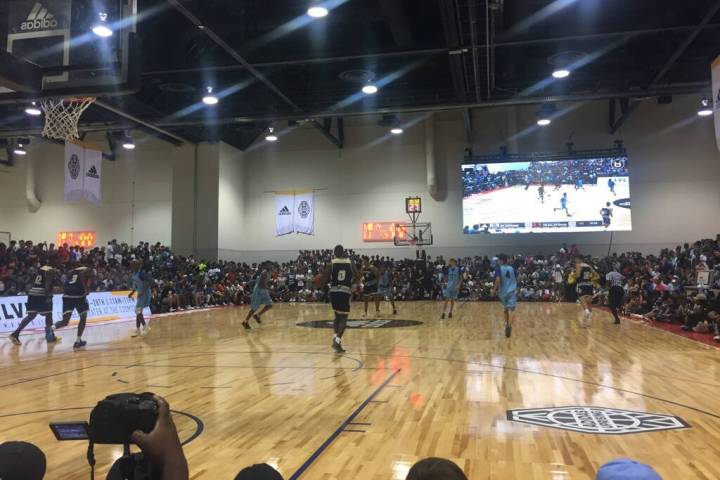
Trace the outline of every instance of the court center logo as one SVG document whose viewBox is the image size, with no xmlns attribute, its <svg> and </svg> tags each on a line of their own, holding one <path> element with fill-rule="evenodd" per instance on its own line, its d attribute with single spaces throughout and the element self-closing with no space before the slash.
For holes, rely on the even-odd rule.
<svg viewBox="0 0 720 480">
<path fill-rule="evenodd" d="M 631 207 L 631 199 L 629 198 L 624 198 L 622 199 L 618 199 L 613 202 L 615 206 L 622 208 L 630 209 Z"/>
<path fill-rule="evenodd" d="M 303 200 L 304 201 L 301 201 L 298 207 L 298 212 L 301 217 L 301 218 L 306 219 L 309 215 L 311 210 L 310 207 L 309 203 L 307 201 Z"/>
<path fill-rule="evenodd" d="M 424 324 L 423 322 L 414 320 L 392 319 L 387 319 L 378 318 L 374 319 L 347 320 L 347 328 L 354 329 L 365 329 L 392 328 L 412 327 Z M 296 326 L 308 328 L 320 328 L 333 329 L 333 320 L 320 320 L 318 321 L 311 321 L 298 323 Z"/>
<path fill-rule="evenodd" d="M 72 154 L 68 162 L 68 169 L 72 179 L 75 180 L 78 178 L 80 171 L 80 162 L 78 157 L 76 154 Z"/>
<path fill-rule="evenodd" d="M 568 406 L 563 407 L 511 410 L 507 411 L 507 419 L 516 422 L 584 433 L 589 433 L 609 435 L 618 435 L 691 428 L 682 418 L 668 415 L 591 406 Z"/>
</svg>

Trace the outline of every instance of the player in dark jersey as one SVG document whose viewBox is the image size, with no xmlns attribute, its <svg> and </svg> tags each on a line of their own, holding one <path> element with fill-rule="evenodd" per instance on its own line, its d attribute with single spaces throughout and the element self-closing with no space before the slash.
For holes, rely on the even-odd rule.
<svg viewBox="0 0 720 480">
<path fill-rule="evenodd" d="M 77 338 L 73 346 L 74 349 L 79 349 L 86 346 L 86 342 L 81 339 L 85 329 L 89 307 L 87 299 L 86 284 L 88 278 L 93 271 L 85 266 L 80 266 L 69 271 L 67 275 L 67 280 L 63 287 L 63 319 L 55 324 L 55 329 L 60 329 L 68 326 L 73 311 L 77 311 L 80 318 L 77 333 Z"/>
<path fill-rule="evenodd" d="M 538 188 L 538 197 L 541 201 L 541 203 L 544 203 L 545 191 L 545 189 L 544 185 L 541 184 Z"/>
<path fill-rule="evenodd" d="M 592 267 L 584 261 L 583 256 L 577 256 L 575 262 L 576 267 L 575 276 L 577 284 L 578 298 L 584 310 L 583 315 L 584 320 L 581 324 L 581 326 L 586 326 L 585 323 L 590 321 L 592 317 L 592 300 L 594 293 L 593 279 L 594 271 Z"/>
<path fill-rule="evenodd" d="M 610 202 L 606 202 L 606 206 L 600 210 L 600 214 L 602 218 L 603 224 L 603 225 L 606 229 L 610 226 L 611 222 L 612 213 L 612 209 L 610 208 L 611 204 Z"/>
<path fill-rule="evenodd" d="M 346 328 L 348 318 L 350 311 L 350 302 L 353 283 L 359 279 L 359 275 L 351 260 L 342 245 L 337 245 L 334 249 L 334 257 L 329 265 L 327 265 L 322 273 L 316 277 L 316 287 L 320 288 L 325 285 L 330 284 L 330 288 L 329 292 L 331 304 L 335 314 L 334 325 L 334 336 L 332 344 L 332 348 L 338 353 L 344 353 L 345 351 L 342 346 L 342 337 Z"/>
<path fill-rule="evenodd" d="M 370 300 L 375 302 L 376 316 L 380 316 L 379 304 L 380 306 L 380 297 L 378 293 L 378 286 L 380 275 L 378 270 L 372 263 L 368 262 L 362 268 L 363 291 L 364 311 L 364 316 L 367 317 L 368 313 L 368 307 Z"/>
<path fill-rule="evenodd" d="M 27 299 L 27 315 L 21 322 L 15 331 L 8 337 L 11 342 L 16 345 L 21 345 L 19 338 L 20 334 L 36 317 L 39 314 L 45 317 L 45 335 L 47 343 L 53 343 L 62 340 L 54 335 L 52 317 L 52 296 L 53 282 L 56 271 L 50 266 L 43 266 L 37 272 L 34 277 Z"/>
</svg>

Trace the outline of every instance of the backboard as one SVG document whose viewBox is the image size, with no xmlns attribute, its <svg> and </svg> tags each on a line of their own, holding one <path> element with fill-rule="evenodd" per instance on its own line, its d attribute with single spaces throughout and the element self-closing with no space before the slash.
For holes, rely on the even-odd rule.
<svg viewBox="0 0 720 480">
<path fill-rule="evenodd" d="M 50 97 L 102 96 L 130 94 L 138 90 L 140 82 L 140 46 L 135 31 L 136 26 L 137 0 L 3 0 L 0 5 L 0 103 L 20 102 Z M 93 28 L 100 20 L 100 13 L 108 15 L 104 23 L 114 32 L 111 36 L 101 37 L 93 33 Z"/>
<path fill-rule="evenodd" d="M 418 247 L 432 245 L 433 243 L 433 237 L 431 223 L 398 223 L 395 227 L 395 233 L 394 244 L 397 246 L 409 246 Z"/>
</svg>

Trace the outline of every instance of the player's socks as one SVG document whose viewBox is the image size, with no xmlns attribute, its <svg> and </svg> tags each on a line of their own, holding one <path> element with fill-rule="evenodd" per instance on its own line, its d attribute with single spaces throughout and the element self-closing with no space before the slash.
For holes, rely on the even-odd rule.
<svg viewBox="0 0 720 480">
<path fill-rule="evenodd" d="M 22 343 L 19 339 L 19 336 L 15 334 L 12 334 L 8 336 L 9 341 L 15 345 L 20 346 L 18 345 L 22 345 Z"/>
<path fill-rule="evenodd" d="M 510 338 L 511 336 L 512 331 L 512 327 L 510 323 L 506 321 L 505 324 L 505 334 L 506 338 Z"/>
<path fill-rule="evenodd" d="M 397 310 L 393 310 L 393 315 L 396 315 L 397 314 Z"/>
</svg>

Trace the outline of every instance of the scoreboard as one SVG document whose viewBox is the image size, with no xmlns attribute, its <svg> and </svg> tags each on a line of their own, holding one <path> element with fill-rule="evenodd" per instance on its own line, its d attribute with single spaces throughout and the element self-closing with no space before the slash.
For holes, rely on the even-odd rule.
<svg viewBox="0 0 720 480">
<path fill-rule="evenodd" d="M 394 242 L 396 231 L 396 224 L 402 222 L 366 222 L 362 224 L 362 238 L 363 242 Z M 403 229 L 398 231 L 399 238 L 404 240 L 408 233 Z"/>
<path fill-rule="evenodd" d="M 58 232 L 56 245 L 61 246 L 64 244 L 68 244 L 68 246 L 93 247 L 95 246 L 96 236 L 96 232 L 92 231 L 61 231 L 63 232 Z"/>
</svg>

